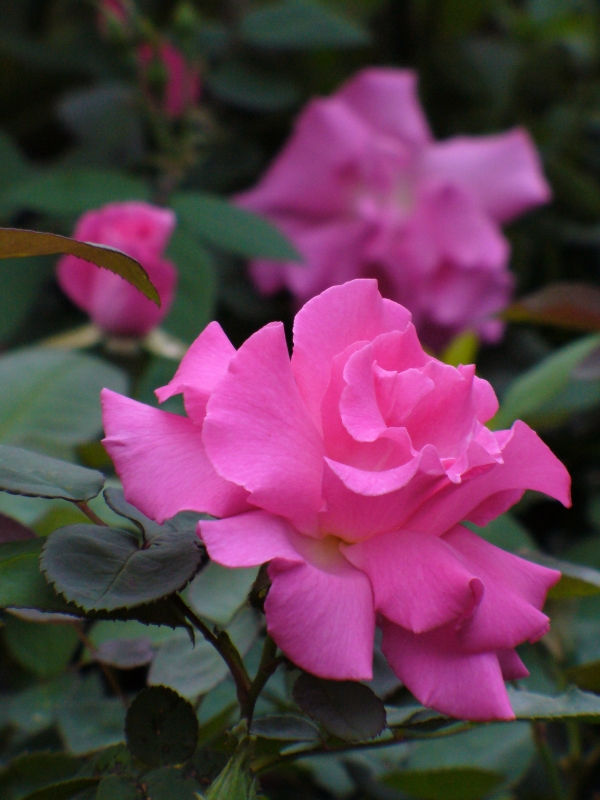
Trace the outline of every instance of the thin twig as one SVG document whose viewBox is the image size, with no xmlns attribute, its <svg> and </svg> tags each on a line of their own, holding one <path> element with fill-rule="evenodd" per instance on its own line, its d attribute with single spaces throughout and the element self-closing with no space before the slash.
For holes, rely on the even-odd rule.
<svg viewBox="0 0 600 800">
<path fill-rule="evenodd" d="M 85 501 L 77 501 L 75 504 L 91 521 L 98 525 L 102 526 L 107 527 L 107 523 L 98 516 L 89 506 Z"/>
</svg>

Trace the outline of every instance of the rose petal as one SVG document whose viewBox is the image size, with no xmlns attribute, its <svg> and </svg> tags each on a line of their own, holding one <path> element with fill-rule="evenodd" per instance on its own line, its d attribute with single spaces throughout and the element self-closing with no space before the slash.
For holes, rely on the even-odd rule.
<svg viewBox="0 0 600 800">
<path fill-rule="evenodd" d="M 161 522 L 183 510 L 193 510 L 218 516 L 238 513 L 247 509 L 246 494 L 240 487 L 226 481 L 216 473 L 205 453 L 200 429 L 184 417 L 159 410 L 105 389 L 101 393 L 104 427 L 107 435 L 103 442 L 122 480 L 126 498 L 151 518 Z"/>
<path fill-rule="evenodd" d="M 431 135 L 417 96 L 417 76 L 413 71 L 381 68 L 364 69 L 343 85 L 335 96 L 343 101 L 369 125 L 379 132 L 402 140 L 414 146 L 422 146 L 430 141 Z"/>
<path fill-rule="evenodd" d="M 543 175 L 539 156 L 529 135 L 525 130 L 517 128 L 506 133 L 482 137 L 456 137 L 444 142 L 434 143 L 425 151 L 423 158 L 423 169 L 426 174 L 439 178 L 445 178 L 463 186 L 474 193 L 486 212 L 500 222 L 507 221 L 534 206 L 548 201 L 552 193 Z"/>
<path fill-rule="evenodd" d="M 227 567 L 243 567 L 256 566 L 277 558 L 292 562 L 303 562 L 303 558 L 294 544 L 300 537 L 286 520 L 263 511 L 250 511 L 226 519 L 205 521 L 200 521 L 198 531 L 212 560 Z"/>
<path fill-rule="evenodd" d="M 392 667 L 400 679 L 422 704 L 458 718 L 472 720 L 515 719 L 509 702 L 498 657 L 494 652 L 469 653 L 463 650 L 454 631 L 448 626 L 421 634 L 414 634 L 384 619 L 382 626 L 383 634 L 382 649 Z"/>
<path fill-rule="evenodd" d="M 373 588 L 376 610 L 393 622 L 415 633 L 419 633 L 444 625 L 452 620 L 461 620 L 469 617 L 480 600 L 483 592 L 483 584 L 476 575 L 462 564 L 451 547 L 444 541 L 437 537 L 403 531 L 379 535 L 360 543 L 342 547 L 343 554 L 353 565 L 367 574 Z"/>
<path fill-rule="evenodd" d="M 504 680 L 511 681 L 517 680 L 528 677 L 530 673 L 516 652 L 512 648 L 507 650 L 499 650 L 496 654 L 498 658 L 502 672 Z"/>
<path fill-rule="evenodd" d="M 236 351 L 218 322 L 211 322 L 196 339 L 187 351 L 170 382 L 154 391 L 160 403 L 177 394 L 183 393 L 186 412 L 193 421 L 199 424 L 204 420 L 208 398 L 222 377 L 226 374 L 229 363 Z"/>
<path fill-rule="evenodd" d="M 293 134 L 256 187 L 236 196 L 235 203 L 256 213 L 279 214 L 292 211 L 301 215 L 306 214 L 312 220 L 326 217 L 345 211 L 347 193 L 355 180 L 353 168 L 369 150 L 369 130 L 362 120 L 344 103 L 334 98 L 313 100 L 299 116 Z"/>
<path fill-rule="evenodd" d="M 548 617 L 540 611 L 544 603 L 548 591 L 560 578 L 559 572 L 525 560 L 492 545 L 463 527 L 458 527 L 442 537 L 461 556 L 466 568 L 481 579 L 485 588 L 485 592 L 476 612 L 465 624 L 460 633 L 461 642 L 466 650 L 474 651 L 512 648 L 525 641 L 536 641 L 547 632 L 549 625 Z"/>
<path fill-rule="evenodd" d="M 314 419 L 320 419 L 320 405 L 330 379 L 330 363 L 333 357 L 343 351 L 348 346 L 362 340 L 368 341 L 382 333 L 405 330 L 410 321 L 410 313 L 396 303 L 382 299 L 375 280 L 358 279 L 339 286 L 331 287 L 305 304 L 295 317 L 294 326 L 294 346 L 292 358 L 292 369 L 301 393 Z"/>
<path fill-rule="evenodd" d="M 246 341 L 231 360 L 228 373 L 219 382 L 208 403 L 203 435 L 208 455 L 218 472 L 228 480 L 243 486 L 252 494 L 252 504 L 289 519 L 300 530 L 314 529 L 317 513 L 321 506 L 322 444 L 317 432 L 305 409 L 292 376 L 282 323 L 271 323 L 260 330 Z"/>
<path fill-rule="evenodd" d="M 570 506 L 570 477 L 564 466 L 530 427 L 518 420 L 509 432 L 502 451 L 503 463 L 494 466 L 459 485 L 448 484 L 434 495 L 403 523 L 411 530 L 442 534 L 464 520 L 477 518 L 477 525 L 488 521 L 507 507 L 502 503 L 510 498 L 514 502 L 527 489 L 538 490 L 560 501 L 566 506 Z"/>
<path fill-rule="evenodd" d="M 320 554 L 313 550 L 310 560 L 316 563 L 291 564 L 278 558 L 269 565 L 269 573 L 272 583 L 265 604 L 268 632 L 287 656 L 296 664 L 307 671 L 324 678 L 338 680 L 369 680 L 372 676 L 372 665 L 375 618 L 370 584 L 366 576 L 352 566 L 335 550 Z M 315 547 L 324 544 L 315 540 Z"/>
</svg>

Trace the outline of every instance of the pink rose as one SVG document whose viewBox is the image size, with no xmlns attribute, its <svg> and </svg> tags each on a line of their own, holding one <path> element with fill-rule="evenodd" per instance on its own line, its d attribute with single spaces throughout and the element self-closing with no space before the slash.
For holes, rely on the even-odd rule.
<svg viewBox="0 0 600 800">
<path fill-rule="evenodd" d="M 170 383 L 156 392 L 161 401 L 182 392 L 188 418 L 160 411 L 104 389 L 105 444 L 123 481 L 127 499 L 159 522 L 185 508 L 208 513 L 222 519 L 199 522 L 199 533 L 212 560 L 231 568 L 269 563 L 270 587 L 265 604 L 268 631 L 284 653 L 301 668 L 325 678 L 363 680 L 371 678 L 374 629 L 378 623 L 383 631 L 383 651 L 398 676 L 422 703 L 452 715 L 470 719 L 513 718 L 504 683 L 529 674 L 513 648 L 521 642 L 538 640 L 548 629 L 548 619 L 540 610 L 559 573 L 499 550 L 459 524 L 467 519 L 481 526 L 511 507 L 529 487 L 569 503 L 569 476 L 564 467 L 530 427 L 519 421 L 509 430 L 493 432 L 484 426 L 498 408 L 492 386 L 475 376 L 473 366 L 451 367 L 423 352 L 406 308 L 381 297 L 374 280 L 356 280 L 327 290 L 307 303 L 296 315 L 291 363 L 281 322 L 264 326 L 236 351 L 217 323 L 211 323 L 193 343 Z"/>
<path fill-rule="evenodd" d="M 167 115 L 172 118 L 177 118 L 183 115 L 188 109 L 196 104 L 199 98 L 201 90 L 200 76 L 198 68 L 188 63 L 180 51 L 168 42 L 164 41 L 158 47 L 148 43 L 140 45 L 137 51 L 138 62 L 140 68 L 142 85 L 147 95 L 162 108 Z M 161 88 L 157 94 L 155 79 L 158 73 L 162 73 Z"/>
<path fill-rule="evenodd" d="M 74 239 L 111 246 L 124 252 L 139 261 L 155 286 L 161 299 L 160 308 L 118 275 L 74 256 L 66 255 L 59 260 L 57 268 L 57 280 L 62 289 L 74 303 L 87 312 L 95 324 L 108 333 L 136 337 L 145 335 L 161 321 L 168 311 L 173 298 L 177 276 L 173 263 L 162 256 L 175 226 L 175 215 L 171 210 L 136 201 L 107 204 L 99 209 L 88 211 L 79 220 L 73 233 Z"/>
<path fill-rule="evenodd" d="M 302 302 L 326 288 L 358 276 L 376 277 L 383 294 L 409 307 L 422 340 L 436 350 L 464 328 L 475 328 L 486 341 L 499 338 L 502 323 L 489 317 L 507 305 L 513 282 L 507 267 L 509 248 L 499 225 L 548 200 L 550 195 L 534 145 L 526 132 L 518 128 L 503 134 L 434 141 L 417 98 L 415 73 L 396 69 L 369 68 L 358 73 L 330 98 L 313 100 L 300 115 L 294 133 L 256 187 L 236 197 L 239 204 L 279 225 L 304 257 L 304 264 L 255 260 L 250 268 L 258 289 L 267 294 L 285 286 Z"/>
</svg>

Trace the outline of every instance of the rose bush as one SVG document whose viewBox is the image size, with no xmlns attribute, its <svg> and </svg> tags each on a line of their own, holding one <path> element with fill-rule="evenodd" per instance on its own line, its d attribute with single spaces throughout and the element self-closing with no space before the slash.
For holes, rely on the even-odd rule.
<svg viewBox="0 0 600 800">
<path fill-rule="evenodd" d="M 104 331 L 115 335 L 138 337 L 144 335 L 157 325 L 167 313 L 173 298 L 177 277 L 175 266 L 163 254 L 176 223 L 174 212 L 144 202 L 130 201 L 110 204 L 87 212 L 80 218 L 72 235 L 77 239 L 114 247 L 139 260 L 156 287 L 161 299 L 161 307 L 157 306 L 118 275 L 71 255 L 63 256 L 57 264 L 57 280 L 62 289 L 74 303 L 87 312 L 94 323 Z"/>
<path fill-rule="evenodd" d="M 514 282 L 507 268 L 509 248 L 499 226 L 530 208 L 548 200 L 550 195 L 533 143 L 526 132 L 518 128 L 503 134 L 434 141 L 417 99 L 415 73 L 406 70 L 371 68 L 359 72 L 331 97 L 312 101 L 299 117 L 293 135 L 256 187 L 236 197 L 239 205 L 267 217 L 288 235 L 304 258 L 304 264 L 254 260 L 250 270 L 259 289 L 267 294 L 285 286 L 302 302 L 331 285 L 362 276 L 378 278 L 381 293 L 409 307 L 422 340 L 436 350 L 464 328 L 475 328 L 485 340 L 497 339 L 502 329 L 500 322 L 489 318 L 507 304 Z"/>
<path fill-rule="evenodd" d="M 518 420 L 510 430 L 492 431 L 485 426 L 498 407 L 491 385 L 475 376 L 473 366 L 451 367 L 423 352 L 407 309 L 381 296 L 374 280 L 357 280 L 329 289 L 307 303 L 296 316 L 291 362 L 282 324 L 270 323 L 254 334 L 236 351 L 217 323 L 211 323 L 192 344 L 170 383 L 156 392 L 160 401 L 182 392 L 187 418 L 162 411 L 107 390 L 103 391 L 104 443 L 123 481 L 127 499 L 159 522 L 186 508 L 222 518 L 199 523 L 199 533 L 212 560 L 231 568 L 269 563 L 270 588 L 264 605 L 268 630 L 283 652 L 304 670 L 329 679 L 370 679 L 375 624 L 381 625 L 383 650 L 394 671 L 422 703 L 469 720 L 513 717 L 503 681 L 528 674 L 514 649 L 521 642 L 538 640 L 548 630 L 548 619 L 541 610 L 548 588 L 558 580 L 559 573 L 497 549 L 460 524 L 467 519 L 481 526 L 511 507 L 529 487 L 569 503 L 569 475 L 562 464 L 530 428 Z"/>
</svg>

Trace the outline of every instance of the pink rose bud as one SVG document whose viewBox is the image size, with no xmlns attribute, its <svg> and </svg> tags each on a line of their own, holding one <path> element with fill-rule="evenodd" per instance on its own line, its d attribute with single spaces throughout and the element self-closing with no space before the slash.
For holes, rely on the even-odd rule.
<svg viewBox="0 0 600 800">
<path fill-rule="evenodd" d="M 57 280 L 62 289 L 75 304 L 87 312 L 94 323 L 108 333 L 123 336 L 138 337 L 143 336 L 159 324 L 167 312 L 173 299 L 177 275 L 173 263 L 162 256 L 175 226 L 175 215 L 171 210 L 136 201 L 107 204 L 99 209 L 88 211 L 79 219 L 73 234 L 74 238 L 93 243 L 108 245 L 124 252 L 139 261 L 157 290 L 162 304 L 158 307 L 138 290 L 118 275 L 71 255 L 62 256 L 57 265 Z"/>
<path fill-rule="evenodd" d="M 502 324 L 490 316 L 507 306 L 514 282 L 507 268 L 509 248 L 499 226 L 551 197 L 534 145 L 524 129 L 481 137 L 458 137 L 437 143 L 433 138 L 417 98 L 415 73 L 406 70 L 371 68 L 358 73 L 329 98 L 313 100 L 300 115 L 293 134 L 256 187 L 236 197 L 239 205 L 266 217 L 286 233 L 304 258 L 304 264 L 255 260 L 250 267 L 255 283 L 264 294 L 286 287 L 301 303 L 331 285 L 356 277 L 376 277 L 383 294 L 409 307 L 423 342 L 437 350 L 459 332 L 472 327 L 486 340 L 495 340 L 502 334 Z"/>
<path fill-rule="evenodd" d="M 371 679 L 375 624 L 382 626 L 384 653 L 397 675 L 421 702 L 453 716 L 477 720 L 514 718 L 504 682 L 529 674 L 513 648 L 524 641 L 536 641 L 548 631 L 549 619 L 541 610 L 548 590 L 560 577 L 559 573 L 496 548 L 462 525 L 465 520 L 483 526 L 518 501 L 526 489 L 538 490 L 570 505 L 568 471 L 531 428 L 518 420 L 510 430 L 492 431 L 484 425 L 497 411 L 497 400 L 489 383 L 474 376 L 474 366 L 452 367 L 428 355 L 421 347 L 407 309 L 380 296 L 375 280 L 359 279 L 329 289 L 307 303 L 296 316 L 291 361 L 282 323 L 270 323 L 254 334 L 236 351 L 216 321 L 210 324 L 193 343 L 169 384 L 156 391 L 160 401 L 182 393 L 188 418 L 162 411 L 103 389 L 104 443 L 121 477 L 127 499 L 159 522 L 186 508 L 222 518 L 199 523 L 199 533 L 212 560 L 228 567 L 245 567 L 267 563 L 271 585 L 264 605 L 268 631 L 283 652 L 300 667 L 326 679 Z"/>
<path fill-rule="evenodd" d="M 201 92 L 201 86 L 199 69 L 187 62 L 181 52 L 166 40 L 158 46 L 146 43 L 139 46 L 137 53 L 142 86 L 147 96 L 171 118 L 178 118 L 197 103 Z"/>
</svg>

